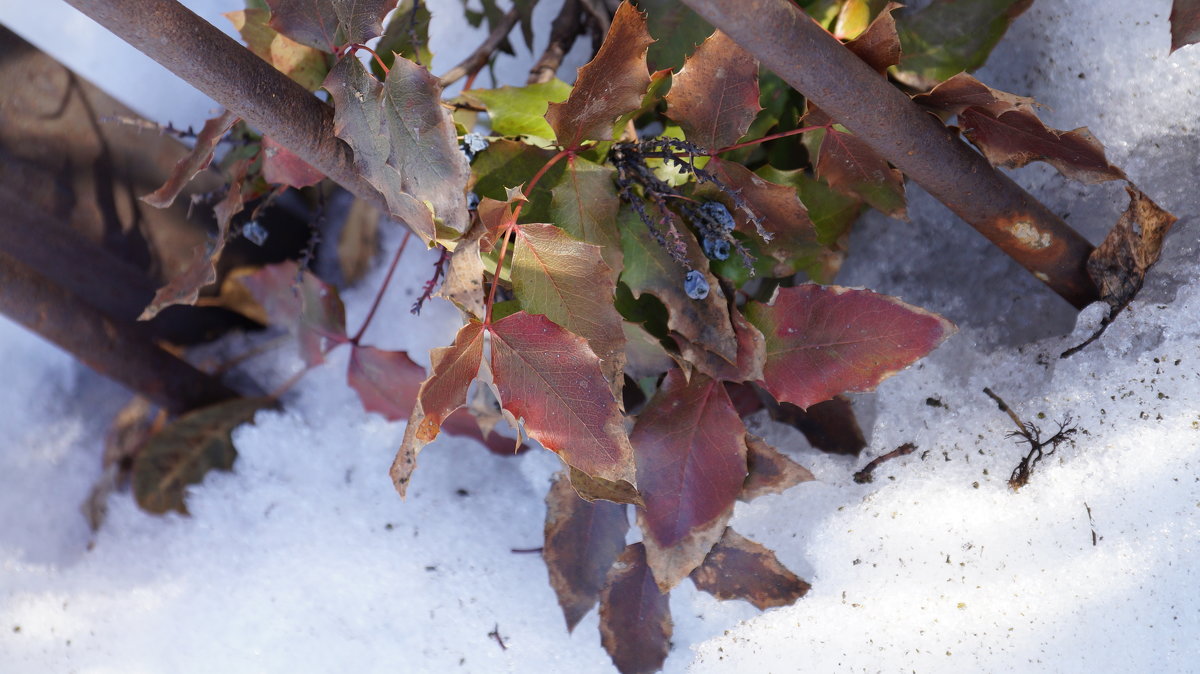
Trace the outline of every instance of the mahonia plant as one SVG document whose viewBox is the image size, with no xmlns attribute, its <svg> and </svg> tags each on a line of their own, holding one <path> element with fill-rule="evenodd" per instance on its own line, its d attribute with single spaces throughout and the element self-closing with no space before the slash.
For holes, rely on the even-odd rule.
<svg viewBox="0 0 1200 674">
<path fill-rule="evenodd" d="M 228 15 L 251 50 L 307 88 L 327 90 L 334 107 L 334 133 L 351 147 L 357 171 L 382 194 L 390 218 L 408 229 L 367 318 L 351 337 L 337 291 L 295 261 L 231 274 L 220 294 L 255 299 L 254 319 L 295 329 L 306 366 L 319 366 L 334 347 L 350 346 L 348 381 L 368 410 L 408 424 L 390 473 L 399 495 L 407 494 L 421 450 L 444 432 L 476 438 L 497 453 L 513 453 L 513 442 L 492 431 L 501 417 L 562 460 L 565 468 L 548 491 L 543 554 L 569 630 L 599 602 L 601 640 L 621 672 L 654 671 L 667 656 L 671 632 L 669 592 L 686 578 L 719 599 L 745 599 L 761 609 L 793 603 L 810 588 L 767 549 L 728 527 L 736 504 L 814 479 L 811 473 L 748 431 L 742 418 L 763 405 L 810 408 L 845 392 L 867 392 L 928 353 L 955 331 L 948 321 L 893 297 L 829 284 L 841 264 L 850 226 L 866 205 L 897 218 L 906 215 L 903 176 L 871 148 L 760 66 L 746 51 L 677 3 L 655 0 L 621 4 L 596 54 L 570 85 L 560 80 L 466 91 L 447 102 L 428 66 L 427 9 L 405 0 L 384 30 L 382 22 L 397 0 L 268 1 Z M 1040 159 L 1084 183 L 1126 178 L 1085 128 L 1063 133 L 1040 123 L 1031 100 L 991 89 L 963 71 L 978 67 L 1028 0 L 938 0 L 897 20 L 898 4 L 869 0 L 807 0 L 798 3 L 873 68 L 923 92 L 915 100 L 939 115 L 956 115 L 965 134 L 994 164 L 1012 167 Z M 320 181 L 323 176 L 270 138 L 256 136 L 227 112 L 205 125 L 192 152 L 148 202 L 166 206 L 212 158 L 215 145 L 234 127 L 247 141 L 225 159 L 231 185 L 217 206 L 218 236 L 150 303 L 146 318 L 170 304 L 194 304 L 201 288 L 216 281 L 215 263 L 231 234 L 259 237 L 255 212 L 239 230 L 230 225 L 247 202 Z M 359 343 L 407 243 L 414 236 L 441 253 L 420 302 L 436 293 L 459 307 L 465 320 L 451 344 L 433 350 L 428 374 L 405 354 Z M 1157 231 L 1158 245 L 1173 219 L 1133 188 L 1126 232 Z M 148 492 L 140 503 L 183 510 L 182 483 L 172 483 L 170 498 Z M 632 506 L 642 542 L 626 546 Z M 529 1 L 518 3 L 528 39 Z M 484 112 L 488 133 L 475 133 Z M 363 43 L 382 36 L 376 52 Z"/>
</svg>

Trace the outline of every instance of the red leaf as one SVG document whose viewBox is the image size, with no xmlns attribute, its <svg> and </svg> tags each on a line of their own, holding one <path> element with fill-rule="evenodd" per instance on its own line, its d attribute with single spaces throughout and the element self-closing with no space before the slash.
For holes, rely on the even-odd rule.
<svg viewBox="0 0 1200 674">
<path fill-rule="evenodd" d="M 815 480 L 814 475 L 807 469 L 792 460 L 764 441 L 747 433 L 746 440 L 748 451 L 748 473 L 738 499 L 747 502 L 764 495 L 778 494 L 800 483 Z"/>
<path fill-rule="evenodd" d="M 300 275 L 299 266 L 295 261 L 288 261 L 265 266 L 251 273 L 237 276 L 237 281 L 244 286 L 256 302 L 263 307 L 270 324 L 283 327 L 292 328 L 297 324 L 302 306 L 296 283 Z"/>
<path fill-rule="evenodd" d="M 579 70 L 576 82 L 568 99 L 561 103 L 550 103 L 545 118 L 555 132 L 558 143 L 566 147 L 577 147 L 585 140 L 611 140 L 614 123 L 623 115 L 638 108 L 650 83 L 645 53 L 653 40 L 647 31 L 644 15 L 626 1 L 618 8 L 604 41 L 594 59 Z"/>
<path fill-rule="evenodd" d="M 859 36 L 844 45 L 870 66 L 881 73 L 885 73 L 892 66 L 899 64 L 901 56 L 901 44 L 892 12 L 904 6 L 901 3 L 889 2 L 883 10 Z"/>
<path fill-rule="evenodd" d="M 207 120 L 197 137 L 194 148 L 176 164 L 166 182 L 154 192 L 140 198 L 143 202 L 158 208 L 168 208 L 188 182 L 198 173 L 209 165 L 213 157 L 214 148 L 224 135 L 238 119 L 237 115 L 227 110 L 218 117 Z"/>
<path fill-rule="evenodd" d="M 363 43 L 382 34 L 382 18 L 396 6 L 396 0 L 266 0 L 272 16 L 269 26 L 300 43 L 329 52 L 342 44 Z"/>
<path fill-rule="evenodd" d="M 981 108 L 994 117 L 1011 110 L 1030 108 L 1037 105 L 1034 99 L 1016 95 L 991 88 L 967 73 L 959 73 L 927 93 L 918 95 L 913 97 L 914 102 L 931 109 L 955 115 L 959 114 L 969 107 Z"/>
<path fill-rule="evenodd" d="M 558 455 L 568 464 L 592 476 L 614 481 L 624 480 L 634 484 L 633 452 L 624 428 L 622 415 L 600 368 L 600 362 L 583 338 L 573 334 L 542 316 L 519 311 L 491 325 L 493 378 L 503 407 L 524 423 L 527 434 Z"/>
<path fill-rule="evenodd" d="M 452 346 L 435 348 L 431 352 L 432 373 L 421 385 L 400 447 L 390 470 L 390 475 L 398 492 L 404 498 L 420 450 L 437 436 L 443 424 L 454 411 L 465 404 L 469 386 L 478 373 L 482 361 L 483 343 L 483 325 L 476 321 L 472 321 L 461 327 Z M 463 418 L 478 432 L 476 424 L 468 415 Z"/>
<path fill-rule="evenodd" d="M 332 346 L 347 342 L 345 323 L 345 309 L 336 288 L 310 273 L 304 273 L 298 286 L 301 306 L 297 329 L 301 352 L 301 356 L 310 368 L 323 363 L 325 354 Z"/>
<path fill-rule="evenodd" d="M 1172 42 L 1171 53 L 1184 46 L 1200 42 L 1200 0 L 1174 0 L 1170 17 Z"/>
<path fill-rule="evenodd" d="M 1011 110 L 994 117 L 980 109 L 968 108 L 959 115 L 965 136 L 979 148 L 993 165 L 1011 168 L 1018 168 L 1039 160 L 1049 163 L 1065 176 L 1086 184 L 1126 178 L 1122 170 L 1108 163 L 1102 144 L 1094 138 L 1086 127 L 1067 132 L 1051 129 L 1043 124 L 1032 111 L 1025 109 Z"/>
<path fill-rule="evenodd" d="M 846 391 L 863 392 L 873 390 L 881 382 L 930 352 L 957 329 L 941 317 L 888 296 L 862 290 L 805 284 L 797 287 L 780 289 L 771 305 L 749 302 L 746 307 L 746 317 L 762 331 L 766 340 L 767 358 L 763 385 L 779 402 L 788 401 L 804 409 Z"/>
<path fill-rule="evenodd" d="M 903 219 L 907 218 L 903 179 L 903 175 L 861 140 L 854 135 L 831 128 L 825 134 L 820 146 L 816 167 L 817 176 L 826 181 L 832 188 L 846 194 L 860 197 L 873 207 L 892 217 Z M 811 105 L 805 119 L 806 123 L 812 125 L 826 124 L 832 121 L 824 112 Z"/>
<path fill-rule="evenodd" d="M 734 144 L 745 134 L 760 110 L 757 61 L 719 29 L 705 40 L 687 60 L 682 70 L 674 76 L 671 88 L 666 98 L 668 106 L 667 115 L 681 125 L 687 140 L 705 148 L 718 149 Z"/>
<path fill-rule="evenodd" d="M 263 162 L 262 172 L 264 178 L 268 183 L 285 185 L 297 188 L 311 186 L 321 181 L 325 176 L 292 152 L 265 135 L 262 140 Z"/>
<path fill-rule="evenodd" d="M 347 375 L 348 385 L 357 392 L 366 411 L 380 413 L 390 422 L 410 417 L 421 384 L 425 378 L 425 370 L 411 360 L 405 352 L 381 350 L 373 347 L 353 346 Z"/>
<path fill-rule="evenodd" d="M 627 546 L 609 573 L 606 585 L 600 595 L 600 628 L 602 643 L 621 674 L 649 674 L 660 669 L 668 654 L 673 627 L 670 614 L 669 595 L 659 590 L 647 564 L 644 547 L 640 542 Z"/>
<path fill-rule="evenodd" d="M 605 501 L 589 502 L 579 497 L 565 473 L 559 473 L 546 498 L 547 510 L 545 525 L 545 539 L 542 556 L 548 568 L 551 586 L 555 591 L 570 632 L 596 603 L 609 571 L 625 547 L 625 538 L 629 525 L 625 506 Z"/>
<path fill-rule="evenodd" d="M 761 380 L 765 355 L 765 344 L 763 336 L 734 306 L 729 309 L 737 342 L 737 354 L 735 362 L 731 363 L 720 356 L 693 344 L 681 335 L 673 334 L 672 338 L 676 341 L 682 356 L 700 372 L 711 378 L 723 381 L 738 382 Z"/>
<path fill-rule="evenodd" d="M 807 593 L 811 585 L 798 577 L 780 563 L 771 550 L 738 534 L 731 528 L 727 528 L 723 536 L 701 566 L 690 575 L 697 588 L 711 594 L 719 600 L 744 599 L 761 610 L 773 607 L 790 605 Z"/>
<path fill-rule="evenodd" d="M 639 416 L 630 439 L 636 452 L 638 488 L 645 503 L 642 514 L 648 556 L 660 589 L 667 591 L 700 565 L 725 528 L 747 474 L 747 451 L 744 426 L 721 383 L 698 374 L 686 382 L 682 370 L 674 369 L 668 373 L 659 390 Z"/>
</svg>

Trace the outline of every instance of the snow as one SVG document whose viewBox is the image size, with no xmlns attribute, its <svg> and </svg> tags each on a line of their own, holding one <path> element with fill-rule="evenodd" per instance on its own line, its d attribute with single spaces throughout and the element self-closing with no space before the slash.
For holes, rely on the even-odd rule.
<svg viewBox="0 0 1200 674">
<path fill-rule="evenodd" d="M 745 602 L 719 602 L 685 584 L 671 596 L 676 632 L 667 672 L 804 671 L 1192 671 L 1200 656 L 1200 579 L 1193 569 L 1200 552 L 1200 289 L 1193 275 L 1200 201 L 1192 194 L 1200 156 L 1200 46 L 1168 55 L 1167 0 L 1137 3 L 1041 0 L 1015 24 L 980 79 L 1000 88 L 1035 97 L 1049 107 L 1044 119 L 1061 129 L 1088 125 L 1137 184 L 1181 218 L 1143 294 L 1097 343 L 1068 360 L 1056 358 L 1096 324 L 1098 306 L 1077 314 L 914 186 L 907 224 L 871 214 L 858 224 L 841 282 L 894 294 L 953 319 L 962 331 L 929 358 L 855 402 L 874 456 L 913 441 L 920 450 L 879 467 L 874 484 L 856 485 L 849 477 L 864 462 L 818 453 L 795 431 L 755 417 L 753 427 L 815 472 L 818 481 L 738 507 L 733 526 L 769 547 L 814 587 L 798 604 L 760 614 Z M 110 496 L 108 521 L 92 535 L 77 508 L 98 476 L 101 439 L 123 393 L 10 322 L 0 321 L 0 440 L 0 672 L 404 671 L 408 672 L 611 671 L 592 613 L 568 636 L 539 556 L 511 551 L 541 545 L 544 493 L 559 461 L 544 450 L 500 458 L 472 444 L 443 438 L 423 451 L 407 502 L 399 500 L 385 474 L 404 427 L 364 413 L 345 381 L 346 352 L 303 378 L 281 411 L 266 411 L 234 434 L 240 457 L 233 472 L 212 475 L 190 492 L 191 517 L 145 515 L 125 493 Z M 208 112 L 204 101 L 169 107 L 189 95 L 186 85 L 145 75 L 131 89 L 121 72 L 146 72 L 87 57 L 107 40 L 47 2 L 46 8 L 0 6 L 0 20 L 56 48 L 67 31 L 73 67 L 156 118 L 195 124 Z M 423 364 L 429 348 L 450 342 L 458 317 L 446 303 L 431 303 L 418 319 L 406 311 L 432 263 L 424 252 L 410 249 L 367 337 L 378 347 L 406 349 Z M 1012 175 L 1094 241 L 1115 222 L 1127 199 L 1118 185 L 1081 187 L 1035 167 Z M 1024 450 L 1008 435 L 1013 423 L 981 391 L 986 386 L 1050 435 L 1067 416 L 1079 432 L 1037 468 L 1028 486 L 1013 493 L 1005 482 Z M 248 372 L 271 387 L 301 366 L 290 348 L 250 361 Z M 344 294 L 352 329 L 361 322 L 384 270 Z M 441 70 L 478 41 L 440 31 Z M 233 337 L 217 348 L 238 354 L 251 339 Z M 505 79 L 518 82 L 524 67 L 511 58 Z M 202 2 L 206 18 L 235 8 Z M 104 46 L 107 62 L 135 63 Z"/>
</svg>

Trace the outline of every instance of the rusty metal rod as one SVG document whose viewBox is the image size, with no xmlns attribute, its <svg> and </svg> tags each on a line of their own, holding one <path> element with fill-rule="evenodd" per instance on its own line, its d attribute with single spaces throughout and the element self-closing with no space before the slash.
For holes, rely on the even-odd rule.
<svg viewBox="0 0 1200 674">
<path fill-rule="evenodd" d="M 94 370 L 145 396 L 175 414 L 238 396 L 217 379 L 200 371 L 154 344 L 147 336 L 144 327 L 117 322 L 8 254 L 0 250 L 0 312 L 69 352 Z"/>
<path fill-rule="evenodd" d="M 1098 299 L 1098 292 L 1084 266 L 1094 247 L 1069 225 L 991 165 L 936 118 L 926 112 L 823 29 L 790 0 L 682 0 L 687 5 L 726 34 L 813 103 L 834 118 L 1078 309 Z"/>
<path fill-rule="evenodd" d="M 388 212 L 383 197 L 354 168 L 351 148 L 333 134 L 333 110 L 312 94 L 175 0 L 65 0 L 71 5 L 243 119 L 252 126 L 282 145 L 352 193 Z"/>
</svg>

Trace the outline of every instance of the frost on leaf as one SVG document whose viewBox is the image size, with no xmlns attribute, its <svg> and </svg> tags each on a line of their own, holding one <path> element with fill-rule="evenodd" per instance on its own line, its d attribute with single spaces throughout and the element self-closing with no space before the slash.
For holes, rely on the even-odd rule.
<svg viewBox="0 0 1200 674">
<path fill-rule="evenodd" d="M 755 436 L 747 434 L 746 441 L 748 452 L 748 473 L 738 499 L 747 502 L 764 495 L 778 494 L 800 483 L 816 479 L 810 471 L 786 456 L 778 450 Z"/>
<path fill-rule="evenodd" d="M 226 401 L 190 412 L 171 422 L 149 440 L 138 454 L 133 465 L 133 491 L 139 506 L 151 513 L 161 514 L 173 509 L 186 515 L 185 494 L 188 486 L 200 482 L 211 469 L 230 470 L 236 456 L 230 435 L 234 428 L 252 419 L 257 411 L 274 403 L 271 398 L 246 398 Z"/>
<path fill-rule="evenodd" d="M 746 305 L 746 316 L 764 335 L 766 342 L 766 361 L 762 385 L 778 400 L 806 408 L 844 392 L 866 392 L 930 352 L 956 330 L 950 322 L 936 315 L 891 297 L 863 290 L 805 284 L 797 287 L 780 289 L 771 305 L 751 302 Z"/>
<path fill-rule="evenodd" d="M 697 588 L 711 594 L 719 600 L 740 599 L 746 600 L 761 610 L 773 607 L 790 605 L 807 593 L 811 586 L 782 565 L 771 550 L 738 534 L 731 528 L 726 528 L 723 536 L 709 554 L 702 565 L 692 572 L 691 577 Z"/>
<path fill-rule="evenodd" d="M 496 322 L 491 327 L 491 363 L 494 382 L 504 409 L 523 422 L 526 433 L 548 449 L 559 454 L 565 463 L 592 476 L 615 482 L 622 480 L 634 484 L 633 452 L 624 428 L 623 417 L 608 382 L 602 373 L 600 361 L 584 340 L 542 316 L 519 311 Z"/>
<path fill-rule="evenodd" d="M 512 262 L 512 284 L 522 308 L 531 314 L 542 314 L 559 325 L 587 340 L 592 350 L 601 360 L 601 368 L 614 390 L 614 397 L 619 396 L 623 381 L 624 349 L 625 343 L 621 317 L 614 306 L 615 283 L 612 271 L 601 257 L 600 247 L 574 239 L 561 228 L 548 224 L 526 224 L 517 228 L 516 247 Z"/>
<path fill-rule="evenodd" d="M 668 655 L 673 628 L 669 604 L 669 594 L 660 591 L 646 562 L 646 553 L 642 543 L 628 545 L 610 571 L 605 586 L 600 595 L 600 628 L 602 644 L 621 674 L 648 674 L 659 670 Z"/>
<path fill-rule="evenodd" d="M 347 373 L 348 385 L 357 392 L 366 411 L 381 413 L 389 422 L 409 418 L 425 375 L 425 369 L 415 363 L 403 351 L 387 351 L 367 346 L 353 346 Z"/>
<path fill-rule="evenodd" d="M 746 430 L 721 383 L 696 373 L 687 382 L 682 371 L 675 368 L 668 373 L 659 390 L 639 416 L 630 438 L 637 458 L 638 489 L 646 506 L 638 513 L 644 529 L 648 560 L 660 588 L 667 592 L 700 564 L 724 531 L 747 474 Z"/>
<path fill-rule="evenodd" d="M 555 133 L 558 143 L 566 147 L 578 147 L 584 140 L 611 140 L 614 123 L 623 115 L 638 108 L 650 83 L 645 51 L 654 40 L 648 35 L 644 15 L 626 0 L 617 10 L 603 44 L 592 61 L 580 68 L 575 85 L 566 101 L 549 105 L 545 118 Z"/>
<path fill-rule="evenodd" d="M 141 197 L 142 201 L 156 208 L 168 208 L 188 182 L 198 173 L 209 165 L 213 157 L 214 148 L 239 117 L 230 111 L 226 111 L 217 117 L 207 120 L 197 136 L 193 149 L 175 165 L 166 182 L 153 193 Z"/>
<path fill-rule="evenodd" d="M 705 148 L 716 149 L 731 145 L 744 135 L 760 110 L 757 61 L 721 31 L 716 31 L 698 47 L 679 73 L 674 75 L 671 88 L 666 97 L 668 116 L 680 124 L 688 141 Z"/>
<path fill-rule="evenodd" d="M 817 176 L 828 183 L 835 190 L 861 198 L 878 210 L 894 218 L 903 219 L 907 217 L 903 176 L 863 141 L 854 135 L 830 127 L 827 131 L 817 131 L 818 135 L 823 134 L 819 147 L 816 169 Z M 804 123 L 815 126 L 832 123 L 832 119 L 821 110 L 810 104 Z"/>
<path fill-rule="evenodd" d="M 461 327 L 452 346 L 435 348 L 431 352 L 432 373 L 420 386 L 403 439 L 390 471 L 390 475 L 398 492 L 404 497 L 416 464 L 416 457 L 421 449 L 436 438 L 444 422 L 456 410 L 466 404 L 468 390 L 479 371 L 483 352 L 483 325 L 476 321 L 472 321 Z"/>
<path fill-rule="evenodd" d="M 625 506 L 605 501 L 590 502 L 579 497 L 565 473 L 559 473 L 546 498 L 547 511 L 544 530 L 545 539 L 542 556 L 548 568 L 551 586 L 555 591 L 570 632 L 596 603 L 610 569 L 625 548 L 625 538 L 629 525 Z"/>
</svg>

